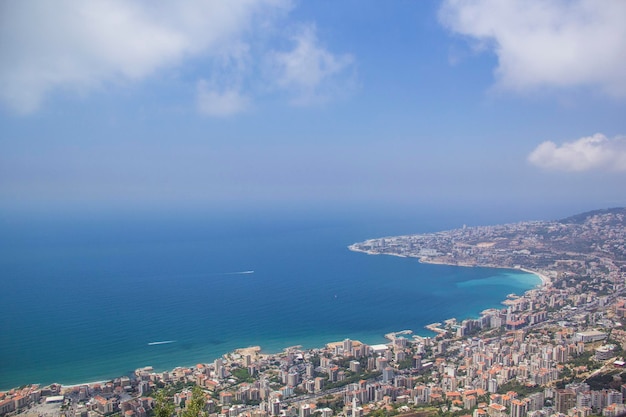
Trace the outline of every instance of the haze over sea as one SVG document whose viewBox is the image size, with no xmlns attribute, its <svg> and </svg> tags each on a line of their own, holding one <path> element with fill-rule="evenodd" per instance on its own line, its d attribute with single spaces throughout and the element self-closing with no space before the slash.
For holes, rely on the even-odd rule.
<svg viewBox="0 0 626 417">
<path fill-rule="evenodd" d="M 209 361 L 233 349 L 257 344 L 270 353 L 292 345 L 315 347 L 348 337 L 370 343 L 382 343 L 386 332 L 408 329 L 427 336 L 424 325 L 450 318 L 476 317 L 483 309 L 500 306 L 507 294 L 523 292 L 541 283 L 536 276 L 516 271 L 420 264 L 416 259 L 368 255 L 348 251 L 347 245 L 368 238 L 451 229 L 469 224 L 490 224 L 487 214 L 461 217 L 447 212 L 394 215 L 336 210 L 289 211 L 248 209 L 232 214 L 221 212 L 192 213 L 59 215 L 1 213 L 0 231 L 0 390 L 29 383 L 77 383 L 110 379 L 151 364 L 157 371 Z M 174 343 L 153 344 L 164 340 Z"/>
</svg>

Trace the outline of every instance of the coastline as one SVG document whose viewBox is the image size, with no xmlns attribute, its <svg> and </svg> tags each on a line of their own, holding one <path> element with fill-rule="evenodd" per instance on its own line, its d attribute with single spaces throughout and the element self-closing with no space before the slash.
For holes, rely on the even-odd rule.
<svg viewBox="0 0 626 417">
<path fill-rule="evenodd" d="M 519 268 L 519 270 L 538 276 L 539 278 L 542 282 L 542 287 L 550 286 L 552 284 L 552 280 L 546 275 L 540 272 L 525 268 L 521 267 L 523 268 Z"/>
<path fill-rule="evenodd" d="M 525 268 L 514 268 L 490 265 L 473 265 L 454 264 L 436 261 L 431 261 L 422 257 L 391 254 L 384 254 L 367 251 L 350 249 L 356 252 L 365 253 L 369 255 L 389 255 L 404 258 L 418 258 L 420 263 L 462 267 L 466 268 L 472 267 L 502 269 L 513 271 L 522 271 L 537 276 L 541 281 L 540 287 L 544 287 L 550 285 L 551 281 L 545 274 Z M 268 356 L 278 354 L 293 347 L 294 346 L 286 346 L 276 352 L 270 351 L 266 351 L 258 345 L 242 348 L 238 348 L 225 352 L 220 357 L 227 357 L 245 352 L 253 353 L 259 356 Z M 59 385 L 62 393 L 70 391 L 82 386 L 103 385 L 117 378 L 128 376 L 128 374 L 124 375 L 119 375 L 111 379 L 80 383 L 70 383 L 66 384 L 57 382 L 47 385 Z M 448 332 L 439 326 L 442 324 L 438 322 L 425 325 L 423 328 L 437 335 Z M 200 361 L 192 365 L 180 365 L 170 369 L 155 369 L 155 372 L 172 372 L 176 369 L 185 369 L 194 368 L 199 364 L 209 363 Z M 323 342 L 318 345 L 307 349 L 321 349 L 328 344 L 340 342 Z M 450 317 L 446 318 L 442 318 L 442 322 L 451 318 Z M 391 332 L 396 333 L 407 332 L 407 329 L 399 332 Z M 388 339 L 389 332 L 384 337 Z M 525 293 L 532 290 L 528 289 Z"/>
<path fill-rule="evenodd" d="M 66 384 L 58 383 L 50 384 L 53 385 L 59 385 L 61 388 L 61 392 L 74 389 L 82 386 L 89 385 L 87 386 L 99 385 L 103 385 L 110 381 L 111 380 L 104 380 L 100 381 L 95 381 L 84 383 Z"/>
<path fill-rule="evenodd" d="M 502 269 L 514 271 L 521 271 L 535 275 L 542 281 L 540 287 L 550 286 L 553 280 L 543 273 L 523 267 L 512 267 L 487 264 L 452 263 L 438 260 L 425 256 L 416 256 L 409 254 L 408 255 L 391 253 L 382 253 L 370 250 L 363 250 L 358 248 L 356 244 L 348 245 L 348 249 L 353 252 L 362 253 L 369 255 L 384 255 L 405 258 L 417 258 L 420 263 L 436 265 L 454 266 L 461 267 L 470 268 L 474 267 L 487 268 Z"/>
<path fill-rule="evenodd" d="M 179 368 L 192 368 L 198 363 L 203 363 L 208 359 L 212 360 L 220 357 L 234 353 L 238 349 L 230 348 L 209 357 L 205 356 L 201 356 L 190 361 L 183 361 L 164 366 L 155 366 L 155 371 L 161 372 Z M 128 375 L 128 373 L 123 373 L 121 374 L 112 376 L 112 379 L 93 378 L 93 379 L 74 378 L 65 379 L 66 383 L 60 382 L 54 382 L 61 386 L 63 390 L 70 390 L 82 385 L 101 384 L 123 376 Z M 311 340 L 305 341 L 304 345 L 308 345 L 310 349 L 314 349 L 322 347 L 330 340 L 340 340 L 342 339 L 321 338 L 316 341 Z M 483 266 L 481 265 L 461 265 L 447 264 L 439 262 L 432 262 L 426 261 L 422 258 L 415 256 L 396 255 L 397 257 L 408 258 L 417 258 L 420 262 L 456 266 Z M 263 348 L 262 354 L 275 354 L 281 352 L 287 347 L 279 346 L 273 344 L 267 351 Z M 421 333 L 420 330 L 429 330 L 426 324 L 422 327 L 413 329 L 424 335 L 428 334 L 427 332 Z M 371 338 L 383 338 L 383 332 L 379 333 L 372 333 Z M 448 317 L 442 317 L 434 319 L 440 322 L 453 316 L 452 314 Z M 540 274 L 536 273 L 533 271 L 525 271 L 540 277 Z M 81 380 L 92 381 L 96 379 L 99 381 L 82 383 Z M 259 339 L 258 343 L 264 346 L 264 341 Z M 516 271 L 520 269 L 502 268 L 500 269 L 506 269 Z M 487 264 L 486 268 L 495 268 L 495 267 Z M 142 365 L 151 365 L 151 362 L 146 362 Z M 367 254 L 380 254 L 378 253 L 371 252 Z M 470 316 L 474 316 L 474 313 L 467 315 Z M 148 339 L 152 341 L 157 339 Z M 182 366 L 178 364 L 182 362 Z M 126 368 L 130 372 L 130 368 Z M 479 309 L 475 312 L 478 313 Z M 357 251 L 361 252 L 365 251 Z"/>
<path fill-rule="evenodd" d="M 501 266 L 489 264 L 475 264 L 453 263 L 448 263 L 440 261 L 433 261 L 423 257 L 419 258 L 419 262 L 429 264 L 438 265 L 455 266 L 469 268 L 475 267 L 482 268 L 490 268 L 507 270 L 514 271 L 521 271 L 537 276 L 540 280 L 542 284 L 538 286 L 541 288 L 552 285 L 552 280 L 548 276 L 543 273 L 537 271 L 522 267 L 515 267 Z"/>
</svg>

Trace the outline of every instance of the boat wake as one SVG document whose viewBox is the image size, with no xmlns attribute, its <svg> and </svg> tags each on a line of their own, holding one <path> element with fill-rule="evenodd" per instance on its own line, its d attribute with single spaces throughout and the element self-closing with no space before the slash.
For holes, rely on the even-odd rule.
<svg viewBox="0 0 626 417">
<path fill-rule="evenodd" d="M 256 272 L 253 270 L 248 270 L 244 271 L 224 272 L 216 272 L 203 274 L 199 274 L 181 275 L 177 277 L 200 277 L 207 276 L 205 277 L 216 276 L 223 276 L 244 275 L 253 274 Z"/>
<path fill-rule="evenodd" d="M 223 272 L 208 274 L 208 276 L 224 276 L 243 275 L 253 274 L 256 272 L 253 270 L 249 270 L 245 271 L 227 272 Z"/>
<path fill-rule="evenodd" d="M 242 275 L 247 275 L 256 273 L 254 270 L 245 270 L 247 271 L 223 272 L 213 272 L 194 274 L 165 275 L 161 275 L 150 277 L 152 279 L 185 279 L 192 278 L 215 277 L 225 276 Z"/>
<path fill-rule="evenodd" d="M 148 345 L 153 346 L 151 345 L 156 345 L 169 344 L 177 342 L 174 340 L 169 340 L 167 341 L 161 341 L 149 342 Z"/>
</svg>

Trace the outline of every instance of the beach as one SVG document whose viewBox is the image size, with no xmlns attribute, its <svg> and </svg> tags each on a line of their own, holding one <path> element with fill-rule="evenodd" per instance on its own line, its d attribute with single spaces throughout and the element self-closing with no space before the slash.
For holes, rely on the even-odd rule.
<svg viewBox="0 0 626 417">
<path fill-rule="evenodd" d="M 550 286 L 552 283 L 552 281 L 546 274 L 532 270 L 524 268 L 518 268 L 522 271 L 533 274 L 537 276 L 541 279 L 542 282 L 542 286 Z"/>
</svg>

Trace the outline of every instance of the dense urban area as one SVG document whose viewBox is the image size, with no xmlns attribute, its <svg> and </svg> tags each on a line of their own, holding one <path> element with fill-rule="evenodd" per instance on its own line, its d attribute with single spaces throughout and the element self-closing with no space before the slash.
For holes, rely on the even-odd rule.
<svg viewBox="0 0 626 417">
<path fill-rule="evenodd" d="M 66 387 L 56 384 L 44 387 L 32 384 L 0 393 L 0 415 L 88 417 L 117 415 L 125 417 L 168 416 L 254 417 L 283 416 L 295 417 L 368 416 L 379 417 L 398 415 L 409 417 L 449 416 L 496 417 L 601 416 L 612 417 L 625 412 L 626 376 L 625 362 L 626 334 L 621 323 L 626 315 L 626 208 L 593 211 L 559 221 L 522 223 L 485 227 L 468 227 L 446 232 L 375 239 L 352 245 L 349 249 L 368 253 L 415 257 L 424 262 L 525 269 L 542 276 L 543 285 L 520 296 L 510 295 L 500 309 L 485 310 L 478 319 L 452 319 L 429 325 L 434 337 L 420 337 L 407 330 L 386 335 L 389 343 L 369 346 L 356 340 L 339 341 L 318 349 L 287 348 L 280 354 L 263 354 L 258 346 L 237 350 L 210 363 L 158 372 L 148 367 L 104 383 Z"/>
</svg>

